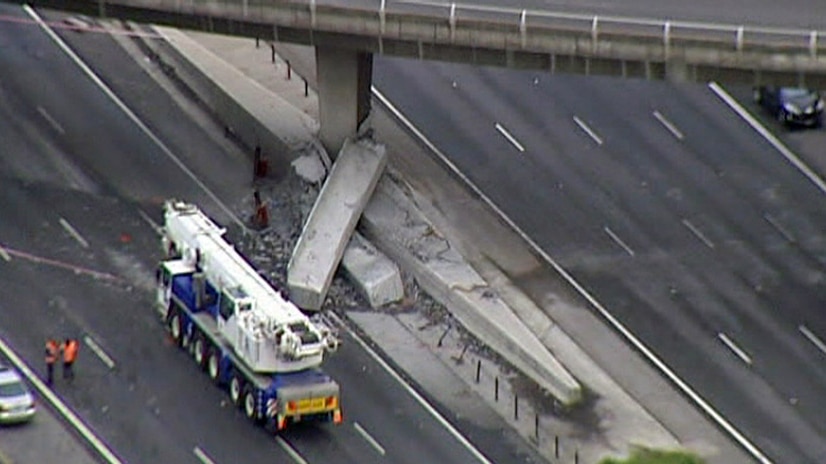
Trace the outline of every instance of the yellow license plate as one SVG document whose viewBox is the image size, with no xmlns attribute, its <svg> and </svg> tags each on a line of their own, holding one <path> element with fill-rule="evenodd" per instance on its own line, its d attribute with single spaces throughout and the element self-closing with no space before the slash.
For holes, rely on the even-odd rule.
<svg viewBox="0 0 826 464">
<path fill-rule="evenodd" d="M 307 399 L 300 400 L 298 403 L 298 412 L 303 414 L 310 413 L 321 411 L 325 410 L 325 398 L 321 398 Z"/>
</svg>

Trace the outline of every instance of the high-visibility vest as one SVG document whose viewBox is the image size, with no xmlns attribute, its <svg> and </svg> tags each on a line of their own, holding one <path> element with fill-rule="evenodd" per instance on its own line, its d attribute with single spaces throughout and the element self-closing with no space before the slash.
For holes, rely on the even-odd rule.
<svg viewBox="0 0 826 464">
<path fill-rule="evenodd" d="M 75 361 L 77 356 L 78 348 L 78 342 L 73 339 L 67 341 L 64 345 L 63 350 L 63 356 L 64 362 L 70 363 Z"/>
<path fill-rule="evenodd" d="M 58 356 L 59 350 L 58 344 L 53 340 L 47 340 L 45 348 L 45 359 L 47 363 L 52 363 L 56 362 Z"/>
</svg>

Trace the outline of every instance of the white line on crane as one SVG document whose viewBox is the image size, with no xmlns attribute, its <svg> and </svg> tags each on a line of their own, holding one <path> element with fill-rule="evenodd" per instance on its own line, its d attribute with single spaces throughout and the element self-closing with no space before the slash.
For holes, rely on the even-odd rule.
<svg viewBox="0 0 826 464">
<path fill-rule="evenodd" d="M 707 85 L 711 90 L 777 150 L 794 166 L 806 176 L 822 193 L 826 194 L 826 182 L 820 177 L 810 168 L 793 152 L 787 147 L 775 136 L 759 122 L 755 118 L 721 87 L 716 82 L 712 82 Z"/>
<path fill-rule="evenodd" d="M 601 146 L 603 144 L 603 140 L 583 121 L 578 117 L 574 115 L 573 119 L 576 124 L 588 135 L 593 139 L 596 144 Z"/>
<path fill-rule="evenodd" d="M 803 325 L 799 325 L 799 331 L 823 353 L 826 354 L 826 344 L 818 336 L 811 332 L 808 328 Z"/>
<path fill-rule="evenodd" d="M 525 150 L 523 146 L 519 142 L 512 134 L 499 123 L 497 122 L 495 125 L 495 127 L 510 143 L 516 147 L 519 152 L 524 152 Z"/>
<path fill-rule="evenodd" d="M 603 230 L 609 235 L 609 237 L 613 240 L 621 247 L 631 256 L 635 256 L 635 252 L 606 225 Z"/>
<path fill-rule="evenodd" d="M 230 208 L 219 199 L 217 195 L 208 188 L 167 146 L 163 141 L 154 134 L 144 122 L 140 120 L 137 116 L 78 56 L 39 16 L 29 5 L 24 5 L 23 9 L 39 24 L 44 31 L 80 68 L 127 116 L 151 141 L 200 188 L 205 192 L 208 197 L 244 231 L 248 231 L 245 225 L 233 212 Z"/>
<path fill-rule="evenodd" d="M 285 440 L 281 436 L 276 436 L 275 439 L 278 444 L 282 447 L 293 460 L 299 464 L 308 464 L 308 462 Z"/>
<path fill-rule="evenodd" d="M 708 247 L 713 249 L 715 246 L 713 242 L 707 237 L 702 233 L 702 231 L 693 224 L 687 219 L 683 219 L 682 222 L 690 231 Z"/>
<path fill-rule="evenodd" d="M 371 87 L 372 92 L 380 102 L 434 154 L 439 158 L 444 165 L 492 209 L 508 225 L 569 284 L 595 308 L 599 314 L 683 393 L 753 457 L 762 464 L 773 464 L 773 462 L 733 424 L 719 412 L 672 369 L 605 307 L 563 267 L 543 249 L 510 218 L 440 150 L 384 95 L 375 87 Z M 368 349 L 368 353 L 377 358 L 377 355 Z M 362 342 L 362 346 L 367 346 Z"/>
<path fill-rule="evenodd" d="M 78 242 L 85 248 L 89 248 L 89 243 L 68 221 L 61 217 L 59 220 L 59 222 L 64 229 Z"/>
<path fill-rule="evenodd" d="M 10 255 L 2 245 L 0 245 L 0 257 L 2 257 L 5 261 L 9 262 L 11 261 L 11 257 Z"/>
<path fill-rule="evenodd" d="M 86 344 L 110 370 L 114 368 L 115 362 L 105 352 L 90 336 L 86 335 L 83 339 Z"/>
<path fill-rule="evenodd" d="M 43 118 L 61 135 L 65 134 L 65 131 L 59 123 L 42 107 L 38 106 L 37 109 Z"/>
<path fill-rule="evenodd" d="M 659 111 L 655 110 L 652 114 L 673 136 L 679 140 L 683 140 L 684 136 L 682 132 L 670 121 L 662 115 Z"/>
<path fill-rule="evenodd" d="M 493 464 L 480 451 L 431 405 L 411 386 L 394 370 L 363 340 L 354 332 L 334 313 L 330 312 L 329 314 L 340 326 L 344 328 L 357 343 L 393 378 L 432 416 L 458 441 L 480 462 L 486 464 Z"/>
<path fill-rule="evenodd" d="M 386 454 L 385 450 L 374 437 L 371 436 L 358 422 L 354 422 L 353 425 L 355 429 L 359 432 L 366 441 L 377 450 L 379 454 L 383 456 Z"/>
<path fill-rule="evenodd" d="M 215 464 L 215 460 L 214 462 L 200 447 L 196 446 L 193 448 L 193 452 L 198 459 L 204 464 Z"/>
<path fill-rule="evenodd" d="M 752 365 L 752 360 L 748 354 L 742 349 L 724 333 L 720 332 L 718 334 L 718 338 L 733 352 L 745 363 L 750 366 Z"/>
<path fill-rule="evenodd" d="M 768 213 L 764 213 L 764 219 L 772 225 L 788 242 L 793 243 L 796 241 L 793 235 L 780 223 L 772 216 Z"/>
<path fill-rule="evenodd" d="M 0 338 L 0 349 L 8 360 L 17 368 L 40 393 L 40 397 L 49 402 L 56 412 L 63 416 L 65 420 L 75 428 L 79 433 L 100 456 L 109 464 L 121 464 L 121 461 L 113 452 L 64 402 L 47 386 L 40 379 L 9 346 L 1 336 Z"/>
</svg>

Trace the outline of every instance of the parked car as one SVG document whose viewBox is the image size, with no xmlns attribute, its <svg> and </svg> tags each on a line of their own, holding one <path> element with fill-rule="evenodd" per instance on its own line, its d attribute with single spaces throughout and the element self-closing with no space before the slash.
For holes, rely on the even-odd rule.
<svg viewBox="0 0 826 464">
<path fill-rule="evenodd" d="M 818 92 L 810 89 L 793 87 L 784 87 L 762 86 L 755 89 L 754 96 L 756 102 L 770 113 L 775 116 L 778 121 L 788 126 L 796 126 L 819 127 L 822 123 L 822 115 L 824 107 L 823 99 Z"/>
<path fill-rule="evenodd" d="M 36 409 L 33 395 L 32 394 L 17 371 L 7 366 L 0 365 L 0 424 L 4 424 L 24 422 L 31 420 L 35 413 Z"/>
</svg>

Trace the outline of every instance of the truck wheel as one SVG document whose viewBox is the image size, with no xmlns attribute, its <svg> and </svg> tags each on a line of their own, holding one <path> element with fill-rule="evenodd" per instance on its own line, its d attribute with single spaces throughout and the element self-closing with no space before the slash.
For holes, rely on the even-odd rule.
<svg viewBox="0 0 826 464">
<path fill-rule="evenodd" d="M 230 382 L 229 388 L 229 392 L 230 398 L 233 404 L 240 407 L 242 398 L 242 393 L 245 392 L 246 388 L 242 379 L 236 374 L 234 374 Z"/>
<path fill-rule="evenodd" d="M 169 322 L 169 327 L 170 333 L 174 341 L 179 345 L 181 344 L 182 332 L 182 322 L 179 311 L 175 310 L 171 316 Z"/>
<path fill-rule="evenodd" d="M 220 383 L 220 355 L 217 349 L 212 349 L 209 355 L 207 365 L 209 377 L 217 384 Z"/>
<path fill-rule="evenodd" d="M 254 389 L 249 386 L 247 386 L 244 391 L 243 400 L 243 407 L 245 415 L 251 420 L 256 423 L 261 422 L 257 414 L 257 401 L 255 395 Z"/>
<path fill-rule="evenodd" d="M 206 348 L 206 344 L 204 340 L 202 335 L 196 334 L 194 343 L 192 351 L 193 357 L 198 366 L 203 368 L 205 363 Z"/>
</svg>

